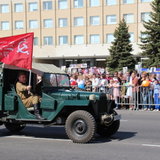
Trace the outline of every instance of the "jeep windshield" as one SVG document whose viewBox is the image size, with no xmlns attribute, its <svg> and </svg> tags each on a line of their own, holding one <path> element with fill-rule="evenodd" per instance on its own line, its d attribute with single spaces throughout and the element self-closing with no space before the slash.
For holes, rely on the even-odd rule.
<svg viewBox="0 0 160 160">
<path fill-rule="evenodd" d="M 45 73 L 43 76 L 43 86 L 46 87 L 70 87 L 70 83 L 68 75 L 64 74 L 55 74 Z"/>
</svg>

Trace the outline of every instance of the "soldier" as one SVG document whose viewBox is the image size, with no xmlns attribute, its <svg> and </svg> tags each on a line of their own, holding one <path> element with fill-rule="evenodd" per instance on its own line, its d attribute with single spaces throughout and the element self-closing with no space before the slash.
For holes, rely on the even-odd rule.
<svg viewBox="0 0 160 160">
<path fill-rule="evenodd" d="M 39 101 L 39 97 L 35 95 L 34 95 L 30 92 L 31 88 L 32 87 L 28 85 L 28 86 L 26 85 L 27 79 L 27 77 L 25 73 L 24 72 L 20 72 L 18 76 L 18 82 L 16 84 L 16 91 L 19 96 L 21 99 L 26 108 L 33 107 L 34 107 L 34 113 L 37 119 L 43 119 L 39 113 L 38 107 Z"/>
</svg>

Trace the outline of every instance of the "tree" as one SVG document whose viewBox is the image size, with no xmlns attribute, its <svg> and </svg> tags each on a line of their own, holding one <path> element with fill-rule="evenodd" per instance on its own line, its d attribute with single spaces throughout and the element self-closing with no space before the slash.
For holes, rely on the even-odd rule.
<svg viewBox="0 0 160 160">
<path fill-rule="evenodd" d="M 155 67 L 159 65 L 160 64 L 159 60 L 160 62 L 160 0 L 155 0 L 151 3 L 152 9 L 152 11 L 150 15 L 150 20 L 144 22 L 145 31 L 144 32 L 140 32 L 145 36 L 141 38 L 142 44 L 140 46 L 142 50 L 141 56 L 142 55 L 143 57 L 147 57 L 149 58 L 146 62 L 146 67 L 150 67 L 153 66 Z"/>
<path fill-rule="evenodd" d="M 110 55 L 106 60 L 106 67 L 108 67 L 110 72 L 114 71 L 118 71 L 123 69 L 122 68 L 127 66 L 129 69 L 133 69 L 135 65 L 135 61 L 132 54 L 131 55 L 132 48 L 132 44 L 130 42 L 130 34 L 128 32 L 128 25 L 127 27 L 126 23 L 124 19 L 121 21 L 120 21 L 119 25 L 116 29 L 114 33 L 114 36 L 115 38 L 109 50 L 110 54 Z"/>
</svg>

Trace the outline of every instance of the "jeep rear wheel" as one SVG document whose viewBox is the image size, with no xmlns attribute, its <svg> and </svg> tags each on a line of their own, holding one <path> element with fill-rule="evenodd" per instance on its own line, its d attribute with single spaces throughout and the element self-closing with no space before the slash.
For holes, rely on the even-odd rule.
<svg viewBox="0 0 160 160">
<path fill-rule="evenodd" d="M 25 124 L 13 123 L 6 123 L 4 124 L 7 129 L 12 132 L 18 132 L 24 129 L 26 125 Z"/>
<path fill-rule="evenodd" d="M 78 143 L 86 143 L 90 141 L 94 136 L 96 131 L 96 123 L 94 118 L 89 112 L 81 110 L 79 110 L 70 114 L 66 121 L 65 127 L 66 131 L 66 132 L 68 136 L 73 142 Z"/>
</svg>

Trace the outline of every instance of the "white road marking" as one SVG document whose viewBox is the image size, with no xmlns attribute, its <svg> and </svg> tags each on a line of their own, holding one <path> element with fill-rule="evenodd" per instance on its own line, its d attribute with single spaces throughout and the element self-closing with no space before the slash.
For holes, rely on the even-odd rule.
<svg viewBox="0 0 160 160">
<path fill-rule="evenodd" d="M 72 140 L 68 139 L 61 139 L 47 138 L 38 138 L 34 137 L 20 136 L 5 136 L 5 138 L 7 138 L 14 139 L 12 138 L 21 139 L 36 140 L 48 141 L 52 141 L 67 142 L 72 142 Z M 138 143 L 140 144 L 134 143 L 122 143 L 120 144 L 127 145 L 134 145 L 148 147 L 153 147 L 160 148 L 160 145 L 150 144 L 142 144 Z M 112 140 L 112 144 L 116 143 L 117 145 L 118 140 Z M 100 141 L 95 141 L 98 142 L 102 142 Z"/>
<path fill-rule="evenodd" d="M 151 147 L 156 147 L 160 148 L 160 145 L 148 144 L 142 144 L 142 146 Z"/>
<path fill-rule="evenodd" d="M 124 119 L 121 120 L 119 121 L 126 122 L 129 120 L 122 120 Z"/>
<path fill-rule="evenodd" d="M 64 141 L 68 142 L 72 140 L 68 139 L 61 139 L 47 138 L 38 138 L 34 137 L 20 136 L 4 136 L 7 138 L 12 138 L 23 139 L 27 139 L 40 140 L 53 141 Z"/>
</svg>

